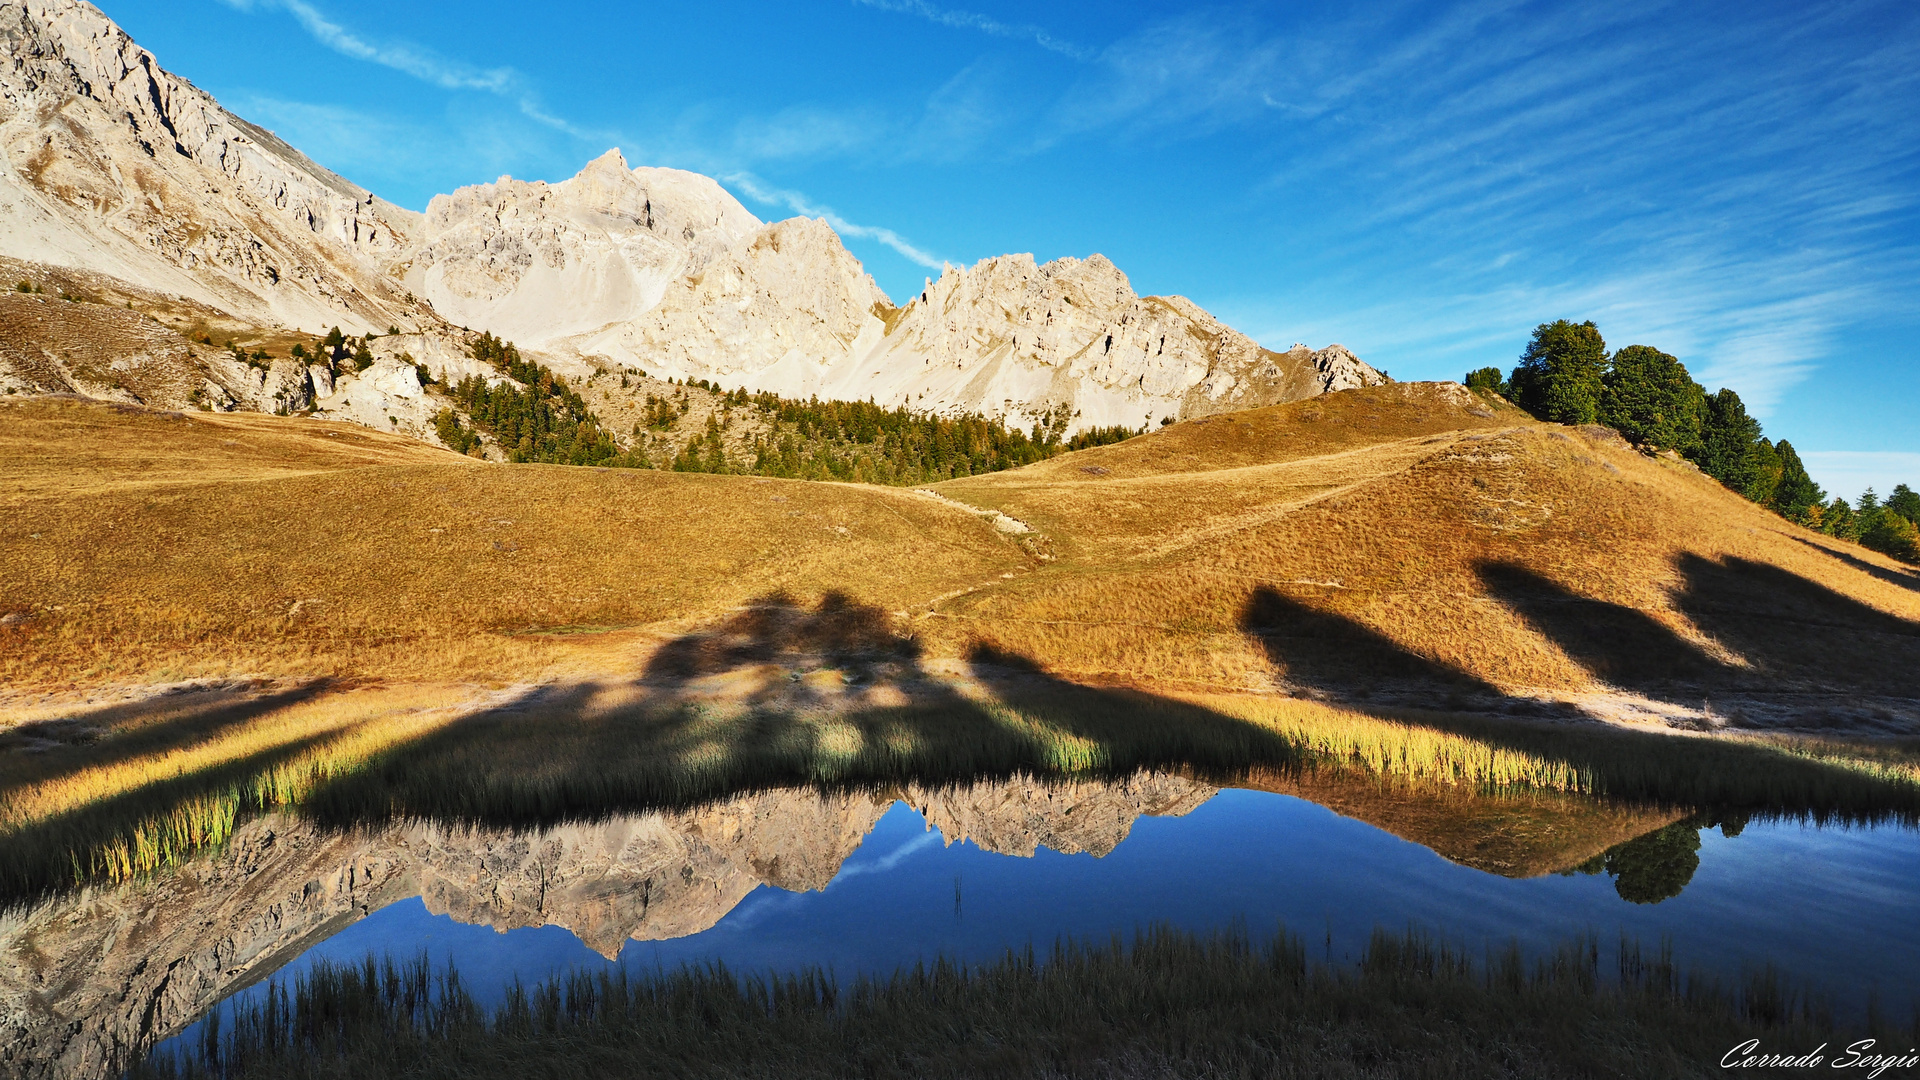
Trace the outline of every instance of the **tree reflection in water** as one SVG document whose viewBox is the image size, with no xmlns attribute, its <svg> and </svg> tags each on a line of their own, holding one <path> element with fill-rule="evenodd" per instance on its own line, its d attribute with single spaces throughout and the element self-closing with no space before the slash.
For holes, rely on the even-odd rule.
<svg viewBox="0 0 1920 1080">
<path fill-rule="evenodd" d="M 1606 873 L 1613 878 L 1616 891 L 1622 900 L 1637 904 L 1656 904 L 1679 895 L 1690 882 L 1699 866 L 1700 830 L 1717 826 L 1728 839 L 1739 835 L 1749 819 L 1747 815 L 1696 815 L 1619 844 L 1576 868 L 1584 874 Z"/>
</svg>

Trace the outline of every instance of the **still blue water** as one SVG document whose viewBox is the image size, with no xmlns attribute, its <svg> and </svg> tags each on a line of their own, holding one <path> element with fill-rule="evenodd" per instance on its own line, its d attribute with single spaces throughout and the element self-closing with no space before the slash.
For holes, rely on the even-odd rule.
<svg viewBox="0 0 1920 1080">
<path fill-rule="evenodd" d="M 800 894 L 762 885 L 709 930 L 671 941 L 628 941 L 615 961 L 606 960 L 558 926 L 499 931 L 429 914 L 417 898 L 383 908 L 301 955 L 275 977 L 289 980 L 320 958 L 356 961 L 371 953 L 454 962 L 478 997 L 492 1002 L 515 976 L 528 984 L 552 973 L 620 964 L 639 972 L 721 960 L 737 971 L 787 970 L 818 964 L 839 975 L 885 971 L 942 954 L 978 963 L 1031 943 L 1042 951 L 1061 936 L 1103 940 L 1160 922 L 1198 931 L 1241 925 L 1258 938 L 1282 923 L 1307 941 L 1311 955 L 1355 959 L 1375 927 L 1419 927 L 1477 952 L 1515 941 L 1535 952 L 1592 930 L 1609 951 L 1622 933 L 1651 947 L 1670 937 L 1681 966 L 1731 977 L 1768 963 L 1832 995 L 1842 1009 L 1859 1009 L 1871 987 L 1886 1005 L 1904 1010 L 1920 988 L 1920 831 L 1897 825 L 1842 827 L 1783 822 L 1753 823 L 1734 838 L 1702 829 L 1698 868 L 1680 894 L 1655 904 L 1627 903 L 1604 873 L 1511 880 L 1449 862 L 1427 849 L 1298 798 L 1227 789 L 1183 817 L 1141 817 L 1121 845 L 1103 858 L 1041 850 L 1032 859 L 993 854 L 964 841 L 949 845 L 907 804 L 895 803 L 824 890 Z"/>
</svg>

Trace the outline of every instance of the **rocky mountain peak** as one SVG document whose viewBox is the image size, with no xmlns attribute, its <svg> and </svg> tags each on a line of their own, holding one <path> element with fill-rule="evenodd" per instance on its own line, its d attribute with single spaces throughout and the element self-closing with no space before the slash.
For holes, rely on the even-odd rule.
<svg viewBox="0 0 1920 1080">
<path fill-rule="evenodd" d="M 1188 418 L 1309 396 L 1333 388 L 1379 383 L 1381 376 L 1349 353 L 1327 358 L 1328 372 L 1319 372 L 1311 353 L 1271 353 L 1182 297 L 1139 297 L 1124 272 L 1102 255 L 1061 258 L 1038 265 L 1030 253 L 987 258 L 966 269 L 949 267 L 890 322 L 882 350 L 894 357 L 919 356 L 920 364 L 895 360 L 869 365 L 879 371 L 919 372 L 920 378 L 896 390 L 906 400 L 938 403 L 935 407 L 1031 416 L 1055 409 L 1075 416 L 1072 427 L 1151 424 L 1164 417 Z"/>
<path fill-rule="evenodd" d="M 504 177 L 493 183 L 462 188 L 430 201 L 423 227 L 403 269 L 405 282 L 450 320 L 537 348 L 561 338 L 637 318 L 657 305 L 671 283 L 695 273 L 754 233 L 762 224 L 712 178 L 670 168 L 630 168 L 617 148 L 592 161 L 572 178 L 555 184 Z"/>
<path fill-rule="evenodd" d="M 566 342 L 567 347 L 669 376 L 713 378 L 728 386 L 745 385 L 803 396 L 823 368 L 849 355 L 864 333 L 876 339 L 884 327 L 873 311 L 891 309 L 891 303 L 824 219 L 794 218 L 760 227 L 740 243 L 666 289 L 658 305 L 639 317 Z"/>
</svg>

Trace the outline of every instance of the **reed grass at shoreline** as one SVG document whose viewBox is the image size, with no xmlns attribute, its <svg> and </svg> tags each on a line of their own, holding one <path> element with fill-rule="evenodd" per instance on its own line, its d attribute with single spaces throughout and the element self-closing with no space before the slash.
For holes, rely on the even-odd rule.
<svg viewBox="0 0 1920 1080">
<path fill-rule="evenodd" d="M 1677 737 L 1571 724 L 1542 724 L 1440 713 L 1372 715 L 1316 702 L 1251 695 L 1159 695 L 1038 679 L 983 696 L 938 687 L 913 704 L 830 711 L 655 701 L 618 686 L 575 685 L 477 709 L 449 689 L 399 687 L 291 700 L 215 728 L 174 717 L 183 746 L 145 730 L 14 761 L 0 798 L 0 896 L 16 902 L 62 888 L 133 880 L 220 846 L 236 824 L 262 812 L 293 811 L 341 828 L 420 818 L 514 828 L 689 806 L 747 791 L 802 786 L 826 789 L 1031 777 L 1042 781 L 1123 776 L 1143 768 L 1183 769 L 1226 782 L 1249 771 L 1316 772 L 1497 795 L 1537 792 L 1631 806 L 1722 809 L 1846 820 L 1920 820 L 1920 783 L 1909 755 L 1833 744 Z"/>
<path fill-rule="evenodd" d="M 1622 940 L 1612 951 L 1588 935 L 1529 962 L 1516 946 L 1478 958 L 1417 933 L 1377 930 L 1357 965 L 1312 960 L 1301 940 L 1284 932 L 1257 944 L 1241 932 L 1203 936 L 1160 927 L 1124 943 L 1063 942 L 1040 956 L 1030 949 L 975 968 L 943 961 L 843 983 L 817 968 L 785 975 L 747 976 L 717 965 L 650 974 L 566 973 L 531 987 L 514 986 L 498 1008 L 483 1007 L 455 970 L 418 961 L 323 964 L 238 1006 L 225 1026 L 211 1024 L 131 1070 L 130 1080 L 516 1077 L 973 1077 L 977 1076 L 1238 1077 L 1685 1077 L 1711 1074 L 1727 1051 L 1752 1038 L 1771 1048 L 1807 1050 L 1869 1037 L 1769 969 L 1732 985 L 1678 971 L 1669 954 Z M 1876 1016 L 1867 1021 L 1883 1047 L 1907 1048 L 1912 1033 Z"/>
</svg>

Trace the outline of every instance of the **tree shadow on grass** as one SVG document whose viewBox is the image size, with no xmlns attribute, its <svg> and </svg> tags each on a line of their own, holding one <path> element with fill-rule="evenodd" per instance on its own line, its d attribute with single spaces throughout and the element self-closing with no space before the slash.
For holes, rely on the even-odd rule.
<svg viewBox="0 0 1920 1080">
<path fill-rule="evenodd" d="M 1259 641 L 1269 659 L 1289 684 L 1350 703 L 1362 702 L 1379 690 L 1414 690 L 1429 693 L 1436 703 L 1447 698 L 1460 699 L 1463 694 L 1483 698 L 1502 696 L 1496 687 L 1466 672 L 1412 652 L 1383 635 L 1342 614 L 1309 605 L 1266 585 L 1256 588 L 1240 614 L 1239 629 Z"/>
<path fill-rule="evenodd" d="M 1376 722 L 1392 720 L 1412 743 L 1425 731 L 1525 755 L 1585 778 L 1581 791 L 1632 804 L 1674 807 L 1708 806 L 1853 818 L 1920 817 L 1920 787 L 1756 742 L 1690 739 L 1576 723 L 1541 723 L 1448 708 L 1454 696 L 1518 705 L 1482 679 L 1408 650 L 1355 620 L 1261 587 L 1245 605 L 1240 623 L 1293 685 L 1346 701 L 1351 714 L 1305 706 L 1276 723 L 1284 698 L 1259 699 L 1257 708 L 1230 713 L 1197 698 L 1073 682 L 1051 674 L 1034 658 L 977 647 L 966 658 L 964 677 L 931 667 L 885 612 L 838 595 L 810 607 L 783 596 L 766 597 L 721 623 L 665 644 L 636 678 L 550 685 L 443 725 L 317 784 L 297 807 L 321 823 L 344 827 L 415 818 L 511 827 L 597 820 L 616 814 L 690 806 L 748 791 L 805 786 L 823 789 L 946 784 L 1029 777 L 1045 780 L 1125 776 L 1143 768 L 1183 768 L 1218 777 L 1251 769 L 1347 771 L 1360 777 L 1381 766 L 1350 746 L 1348 724 L 1375 742 L 1400 738 Z M 1567 640 L 1573 654 L 1604 659 L 1616 650 L 1679 649 L 1666 629 L 1641 617 L 1567 599 L 1550 583 L 1497 567 L 1488 578 L 1548 636 Z M 241 785 L 308 748 L 294 744 L 87 808 L 87 837 L 228 785 Z M 1817 586 L 1778 580 L 1759 570 L 1758 584 L 1792 604 L 1908 641 L 1909 624 L 1819 595 Z M 1717 622 L 1720 590 L 1751 599 L 1753 566 L 1685 563 L 1697 617 L 1740 640 Z M 1391 685 L 1423 691 L 1438 709 L 1395 708 L 1354 692 Z M 1615 669 L 1650 682 L 1672 675 L 1671 667 L 1638 668 L 1623 662 Z M 1596 609 L 1605 633 L 1591 629 Z"/>
<path fill-rule="evenodd" d="M 1288 680 L 1375 716 L 1449 734 L 1576 769 L 1587 778 L 1587 793 L 1631 803 L 1809 815 L 1854 820 L 1920 820 L 1920 784 L 1796 753 L 1780 744 L 1753 740 L 1701 739 L 1632 730 L 1585 721 L 1572 709 L 1557 724 L 1441 709 L 1383 707 L 1355 700 L 1349 689 L 1360 682 L 1392 678 L 1400 689 L 1428 686 L 1435 702 L 1464 685 L 1497 696 L 1501 691 L 1468 673 L 1414 653 L 1376 631 L 1340 615 L 1307 607 L 1269 587 L 1260 587 L 1243 608 L 1241 628 L 1257 636 L 1272 663 Z M 1564 636 L 1571 654 L 1606 655 L 1605 650 L 1652 647 L 1699 651 L 1652 620 L 1603 609 L 1603 633 L 1593 634 L 1577 614 L 1591 605 L 1567 604 L 1562 615 L 1535 623 L 1543 634 Z M 1657 660 L 1640 669 L 1632 656 L 1618 656 L 1615 669 L 1665 676 L 1693 661 Z M 1545 587 L 1508 573 L 1503 584 L 1537 599 Z"/>
<path fill-rule="evenodd" d="M 1681 689 L 1727 681 L 1730 668 L 1644 611 L 1579 595 L 1525 566 L 1494 561 L 1476 568 L 1486 591 L 1570 657 L 1596 679 L 1614 686 L 1655 696 Z"/>
<path fill-rule="evenodd" d="M 1120 776 L 1145 768 L 1185 767 L 1216 775 L 1251 769 L 1367 768 L 1357 757 L 1328 760 L 1323 743 L 1261 718 L 1224 713 L 1201 700 L 1059 679 L 1032 658 L 981 647 L 966 656 L 966 679 L 930 671 L 914 640 L 896 631 L 887 613 L 836 595 L 812 607 L 772 595 L 714 627 L 667 643 L 634 681 L 577 684 L 540 691 L 448 724 L 320 787 L 303 805 L 308 814 L 342 827 L 416 817 L 498 826 L 540 825 L 695 804 L 745 791 L 797 786 L 832 788 L 958 783 L 1026 776 L 1045 778 Z M 1920 788 L 1752 742 L 1686 739 L 1580 723 L 1542 723 L 1477 713 L 1403 709 L 1352 700 L 1355 685 L 1427 686 L 1437 706 L 1454 692 L 1500 701 L 1500 691 L 1479 678 L 1408 651 L 1370 628 L 1263 588 L 1247 604 L 1241 620 L 1293 683 L 1339 698 L 1365 716 L 1450 734 L 1576 770 L 1606 797 L 1666 806 L 1711 805 L 1796 812 L 1872 815 L 1920 812 Z M 1623 616 L 1603 642 L 1621 645 L 1673 643 Z M 1314 714 L 1303 722 L 1339 726 L 1338 714 Z M 1545 619 L 1544 633 L 1569 632 L 1558 620 Z M 810 690 L 817 675 L 834 686 L 829 693 Z"/>
<path fill-rule="evenodd" d="M 1920 624 L 1886 613 L 1774 565 L 1734 557 L 1712 560 L 1687 553 L 1675 563 L 1684 585 L 1674 599 L 1675 607 L 1701 629 L 1747 661 L 1771 680 L 1791 686 L 1842 694 L 1866 692 L 1902 697 L 1920 697 Z"/>
<path fill-rule="evenodd" d="M 312 680 L 275 693 L 260 696 L 243 686 L 183 696 L 170 707 L 165 697 L 72 713 L 56 719 L 22 724 L 0 732 L 0 806 L 26 787 L 59 781 L 84 771 L 109 768 L 152 755 L 164 754 L 183 745 L 214 740 L 274 711 L 317 697 L 330 688 L 330 680 Z M 142 723 L 141 718 L 157 714 L 163 718 Z"/>
<path fill-rule="evenodd" d="M 544 825 L 695 804 L 747 791 L 796 786 L 832 788 L 961 783 L 1016 777 L 1104 777 L 1173 765 L 1214 771 L 1300 763 L 1302 756 L 1290 743 L 1260 726 L 1195 705 L 1138 691 L 1086 687 L 1049 676 L 1027 658 L 982 648 L 968 656 L 968 679 L 928 671 L 915 641 L 895 631 L 885 611 L 831 594 L 811 609 L 782 596 L 765 597 L 708 630 L 682 636 L 660 648 L 633 683 L 585 683 L 536 693 L 458 720 L 314 791 L 303 809 L 323 822 L 343 827 L 416 816 L 492 826 Z M 820 675 L 830 688 L 812 689 Z"/>
<path fill-rule="evenodd" d="M 118 794 L 96 799 L 0 835 L 0 910 L 31 901 L 62 888 L 152 871 L 222 843 L 229 828 L 249 811 L 248 796 L 252 782 L 337 737 L 335 732 L 323 732 L 193 771 L 158 778 Z M 108 851 L 116 849 L 131 862 L 116 869 Z"/>
<path fill-rule="evenodd" d="M 921 654 L 917 644 L 892 632 L 886 613 L 836 592 L 826 594 L 812 611 L 782 593 L 759 598 L 709 630 L 681 636 L 656 651 L 646 667 L 642 682 L 669 685 L 691 679 L 730 672 L 794 657 L 814 657 L 834 663 L 872 664 L 894 661 L 917 665 Z"/>
<path fill-rule="evenodd" d="M 315 678 L 273 694 L 254 694 L 252 686 L 237 686 L 76 711 L 60 717 L 10 726 L 0 732 L 0 799 L 23 784 L 39 784 L 76 771 L 114 765 L 151 753 L 176 748 L 189 740 L 204 742 L 283 708 L 316 698 L 328 690 L 330 680 Z M 162 718 L 140 724 L 143 716 Z"/>
<path fill-rule="evenodd" d="M 1820 553 L 1829 556 L 1882 581 L 1916 592 L 1920 592 L 1920 570 L 1890 569 L 1860 558 L 1838 547 L 1832 547 L 1789 533 L 1780 534 Z"/>
</svg>

